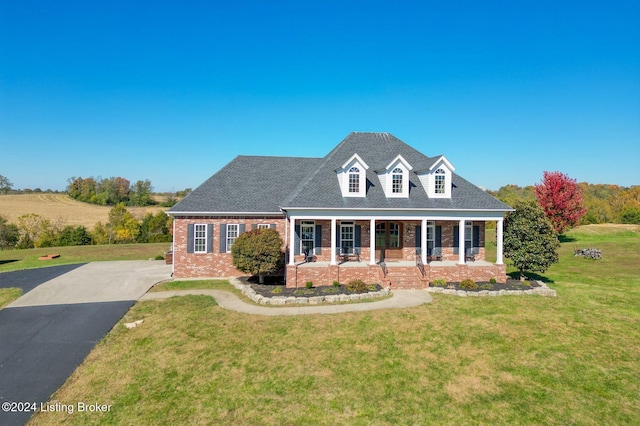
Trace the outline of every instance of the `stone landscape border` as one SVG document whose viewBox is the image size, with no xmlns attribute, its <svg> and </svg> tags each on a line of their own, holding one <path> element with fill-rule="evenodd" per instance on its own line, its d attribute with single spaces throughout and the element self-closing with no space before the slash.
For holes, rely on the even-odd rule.
<svg viewBox="0 0 640 426">
<path fill-rule="evenodd" d="M 557 297 L 557 294 L 555 290 L 551 289 L 542 281 L 537 281 L 539 287 L 527 290 L 502 290 L 492 291 L 488 290 L 474 291 L 470 291 L 442 288 L 444 287 L 430 287 L 426 288 L 426 291 L 432 293 L 439 293 L 464 297 L 491 297 L 517 295 L 537 295 L 549 297 Z"/>
<path fill-rule="evenodd" d="M 243 284 L 240 280 L 233 278 L 229 282 L 250 299 L 256 303 L 264 305 L 281 305 L 300 304 L 317 305 L 323 303 L 330 303 L 351 302 L 360 300 L 381 298 L 389 295 L 390 291 L 388 288 L 373 292 L 348 294 L 325 295 L 309 297 L 280 296 L 266 297 L 257 293 L 250 285 Z"/>
</svg>

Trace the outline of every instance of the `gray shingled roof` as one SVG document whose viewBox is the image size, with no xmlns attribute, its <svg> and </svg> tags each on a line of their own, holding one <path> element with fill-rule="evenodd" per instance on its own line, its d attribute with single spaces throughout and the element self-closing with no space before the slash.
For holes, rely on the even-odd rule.
<svg viewBox="0 0 640 426">
<path fill-rule="evenodd" d="M 255 157 L 239 156 L 210 178 L 183 200 L 171 209 L 168 213 L 198 212 L 202 213 L 217 212 L 279 212 L 281 207 L 286 209 L 297 208 L 431 209 L 474 210 L 478 209 L 504 211 L 511 208 L 454 173 L 452 180 L 453 186 L 451 199 L 433 199 L 428 197 L 415 172 L 429 169 L 439 157 L 430 158 L 388 133 L 366 133 L 356 132 L 350 134 L 324 158 L 268 157 Z M 386 198 L 375 170 L 382 170 L 400 154 L 414 169 L 410 178 L 410 194 L 408 198 Z M 354 197 L 343 197 L 336 176 L 336 170 L 357 153 L 369 167 L 366 173 L 367 181 L 367 196 L 362 198 Z"/>
</svg>

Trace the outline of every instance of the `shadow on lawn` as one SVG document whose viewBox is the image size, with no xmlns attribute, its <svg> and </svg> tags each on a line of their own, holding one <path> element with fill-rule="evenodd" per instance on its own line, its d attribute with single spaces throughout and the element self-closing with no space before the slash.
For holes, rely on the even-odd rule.
<svg viewBox="0 0 640 426">
<path fill-rule="evenodd" d="M 526 279 L 537 280 L 541 281 L 545 283 L 551 283 L 551 284 L 555 283 L 554 280 L 546 276 L 531 272 L 526 271 L 525 273 Z M 519 271 L 515 271 L 507 273 L 508 276 L 516 280 L 520 280 L 520 275 Z"/>
<path fill-rule="evenodd" d="M 0 265 L 2 265 L 10 263 L 16 262 L 19 260 L 17 259 L 11 259 L 7 260 L 0 260 Z"/>
</svg>

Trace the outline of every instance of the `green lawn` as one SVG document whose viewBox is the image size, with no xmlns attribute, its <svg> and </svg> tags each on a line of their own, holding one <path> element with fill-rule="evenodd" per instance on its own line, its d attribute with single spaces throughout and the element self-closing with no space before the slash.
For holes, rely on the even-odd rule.
<svg viewBox="0 0 640 426">
<path fill-rule="evenodd" d="M 563 240 L 559 263 L 542 275 L 558 293 L 558 297 L 516 296 L 489 298 L 466 298 L 436 294 L 432 304 L 407 309 L 296 317 L 258 317 L 222 310 L 211 297 L 193 296 L 138 303 L 96 348 L 53 398 L 64 405 L 82 401 L 112 404 L 109 413 L 40 413 L 32 420 L 35 425 L 67 422 L 71 424 L 346 424 L 350 425 L 449 424 L 567 425 L 638 424 L 640 399 L 640 232 L 610 227 L 585 227 L 571 231 Z M 595 261 L 573 257 L 573 248 L 597 247 L 603 250 L 603 260 Z M 121 323 L 144 319 L 143 325 L 129 331 Z"/>
<path fill-rule="evenodd" d="M 0 272 L 67 264 L 82 263 L 96 261 L 123 260 L 144 260 L 161 256 L 169 249 L 170 243 L 131 244 L 74 246 L 22 250 L 0 250 Z M 39 257 L 49 254 L 60 254 L 59 258 L 48 260 L 38 260 Z"/>
</svg>

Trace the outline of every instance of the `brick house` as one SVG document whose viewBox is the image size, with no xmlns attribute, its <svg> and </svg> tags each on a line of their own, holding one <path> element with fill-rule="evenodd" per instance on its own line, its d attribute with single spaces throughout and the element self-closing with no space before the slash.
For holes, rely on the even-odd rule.
<svg viewBox="0 0 640 426">
<path fill-rule="evenodd" d="M 286 265 L 285 276 L 288 287 L 304 286 L 308 280 L 317 285 L 330 285 L 335 281 L 346 283 L 355 278 L 392 287 L 422 288 L 438 277 L 455 282 L 469 277 L 476 281 L 507 280 L 502 250 L 503 217 L 511 208 L 456 174 L 454 166 L 444 156 L 428 157 L 388 133 L 357 133 L 350 134 L 323 158 L 238 156 L 167 212 L 174 217 L 173 270 L 175 278 L 235 277 L 244 275 L 232 265 L 231 248 L 236 237 L 247 230 L 259 227 L 274 227 L 283 238 Z M 497 254 L 495 264 L 485 260 L 485 224 L 494 221 L 497 229 Z"/>
</svg>

